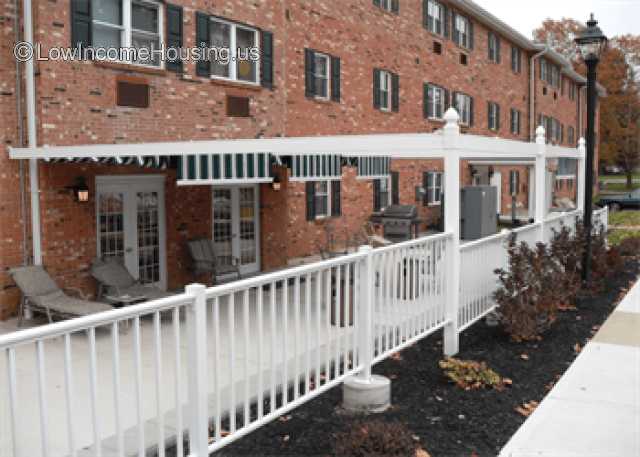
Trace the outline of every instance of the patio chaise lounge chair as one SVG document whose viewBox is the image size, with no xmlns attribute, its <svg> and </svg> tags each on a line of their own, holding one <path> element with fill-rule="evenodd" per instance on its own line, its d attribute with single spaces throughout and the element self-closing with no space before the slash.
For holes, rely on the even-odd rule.
<svg viewBox="0 0 640 457">
<path fill-rule="evenodd" d="M 231 275 L 235 275 L 239 281 L 241 275 L 239 266 L 240 262 L 236 257 L 231 259 L 231 264 L 221 264 L 217 259 L 214 246 L 213 241 L 209 239 L 197 239 L 188 242 L 188 247 L 192 260 L 192 266 L 193 270 L 196 275 L 203 274 L 210 274 L 213 285 L 222 276 Z"/>
<path fill-rule="evenodd" d="M 106 298 L 111 301 L 119 302 L 118 297 L 137 297 L 144 301 L 152 300 L 167 297 L 165 296 L 171 295 L 157 287 L 143 284 L 132 276 L 124 264 L 117 258 L 109 258 L 105 259 L 97 259 L 92 262 L 91 269 L 91 274 L 98 282 L 98 298 Z"/>
<path fill-rule="evenodd" d="M 79 290 L 68 288 L 64 290 L 58 286 L 42 266 L 23 266 L 9 269 L 9 274 L 22 292 L 22 298 L 20 304 L 18 327 L 22 322 L 25 308 L 43 312 L 47 315 L 49 322 L 53 322 L 53 316 L 63 319 L 77 317 L 112 310 L 113 306 L 103 303 L 86 300 Z M 82 299 L 66 295 L 65 290 L 76 292 Z"/>
</svg>

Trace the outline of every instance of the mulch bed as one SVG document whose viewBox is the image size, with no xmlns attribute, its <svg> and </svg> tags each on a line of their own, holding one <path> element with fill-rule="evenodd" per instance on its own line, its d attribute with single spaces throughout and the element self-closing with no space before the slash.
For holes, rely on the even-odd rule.
<svg viewBox="0 0 640 457">
<path fill-rule="evenodd" d="M 392 409 L 374 417 L 388 421 L 398 421 L 406 425 L 432 457 L 475 456 L 495 456 L 526 419 L 514 409 L 530 400 L 541 401 L 554 383 L 578 355 L 576 350 L 583 347 L 609 315 L 623 292 L 637 276 L 638 264 L 627 264 L 626 273 L 618 276 L 607 288 L 607 292 L 597 297 L 579 299 L 577 311 L 564 312 L 541 342 L 514 344 L 499 328 L 489 327 L 482 321 L 461 335 L 461 351 L 457 358 L 484 361 L 502 376 L 513 380 L 513 385 L 502 391 L 494 390 L 463 391 L 447 381 L 438 365 L 442 357 L 442 332 L 437 333 L 402 352 L 399 357 L 388 359 L 375 367 L 374 372 L 392 378 Z M 222 456 L 331 456 L 335 436 L 361 419 L 346 415 L 340 410 L 341 388 L 337 387 L 294 411 L 283 419 L 273 422 L 213 455 Z"/>
</svg>

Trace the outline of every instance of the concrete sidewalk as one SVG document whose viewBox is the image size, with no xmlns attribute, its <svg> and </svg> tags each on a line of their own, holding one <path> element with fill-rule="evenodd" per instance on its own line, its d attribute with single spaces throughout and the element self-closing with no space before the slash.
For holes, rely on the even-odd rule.
<svg viewBox="0 0 640 457">
<path fill-rule="evenodd" d="M 577 359 L 532 415 L 526 421 L 500 453 L 500 457 L 640 457 L 640 280 L 620 304 L 594 338 L 583 350 Z"/>
</svg>

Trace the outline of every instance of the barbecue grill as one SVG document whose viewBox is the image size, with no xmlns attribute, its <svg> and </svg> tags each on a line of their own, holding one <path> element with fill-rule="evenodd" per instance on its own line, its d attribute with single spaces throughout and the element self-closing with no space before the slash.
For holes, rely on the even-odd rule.
<svg viewBox="0 0 640 457">
<path fill-rule="evenodd" d="M 410 205 L 391 205 L 384 210 L 381 216 L 381 221 L 384 228 L 384 238 L 392 242 L 397 243 L 412 239 L 417 236 L 419 220 L 416 206 Z"/>
</svg>

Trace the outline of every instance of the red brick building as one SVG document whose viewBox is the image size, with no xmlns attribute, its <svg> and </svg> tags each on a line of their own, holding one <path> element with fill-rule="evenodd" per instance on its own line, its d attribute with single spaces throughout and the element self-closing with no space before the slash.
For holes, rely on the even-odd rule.
<svg viewBox="0 0 640 457">
<path fill-rule="evenodd" d="M 45 56 L 50 49 L 76 46 L 146 46 L 260 48 L 261 60 L 226 65 L 189 59 L 183 61 L 107 62 L 94 59 L 67 61 L 38 60 L 35 64 L 37 146 L 107 145 L 233 138 L 291 137 L 345 134 L 434 132 L 442 127 L 444 110 L 453 105 L 461 113 L 463 132 L 530 142 L 539 123 L 547 127 L 549 141 L 573 148 L 584 129 L 584 81 L 561 56 L 529 40 L 492 15 L 468 0 L 355 0 L 341 1 L 284 1 L 204 0 L 163 2 L 128 0 L 33 0 L 34 39 Z M 39 161 L 39 184 L 43 264 L 59 283 L 95 293 L 95 284 L 87 270 L 93 258 L 104 255 L 122 255 L 133 274 L 173 290 L 194 279 L 185 243 L 196 237 L 214 237 L 223 256 L 239 257 L 245 274 L 286 266 L 293 259 L 316 254 L 326 245 L 328 231 L 346 239 L 357 236 L 371 216 L 389 203 L 417 204 L 425 228 L 439 221 L 442 161 L 426 160 L 394 160 L 379 173 L 362 173 L 355 160 L 341 160 L 336 173 L 319 181 L 295 175 L 296 159 L 267 165 L 281 185 L 277 191 L 270 175 L 243 167 L 245 180 L 229 186 L 178 186 L 178 177 L 190 173 L 170 158 L 139 162 L 134 158 L 122 161 L 73 160 L 56 163 Z M 8 148 L 26 145 L 25 95 L 24 64 L 0 66 L 0 304 L 0 319 L 14 314 L 19 296 L 5 270 L 31 260 L 30 200 L 27 169 L 22 161 L 9 159 Z M 531 164 L 507 163 L 465 163 L 461 170 L 465 184 L 491 184 L 499 188 L 499 211 L 507 217 L 515 200 L 519 217 L 528 218 L 530 206 Z M 12 45 L 20 39 L 23 14 L 6 1 L 0 14 L 0 62 L 15 62 Z M 550 182 L 559 197 L 575 198 L 575 175 L 570 164 L 559 164 L 562 185 Z M 78 202 L 70 189 L 79 177 L 89 187 L 89 202 Z"/>
</svg>

